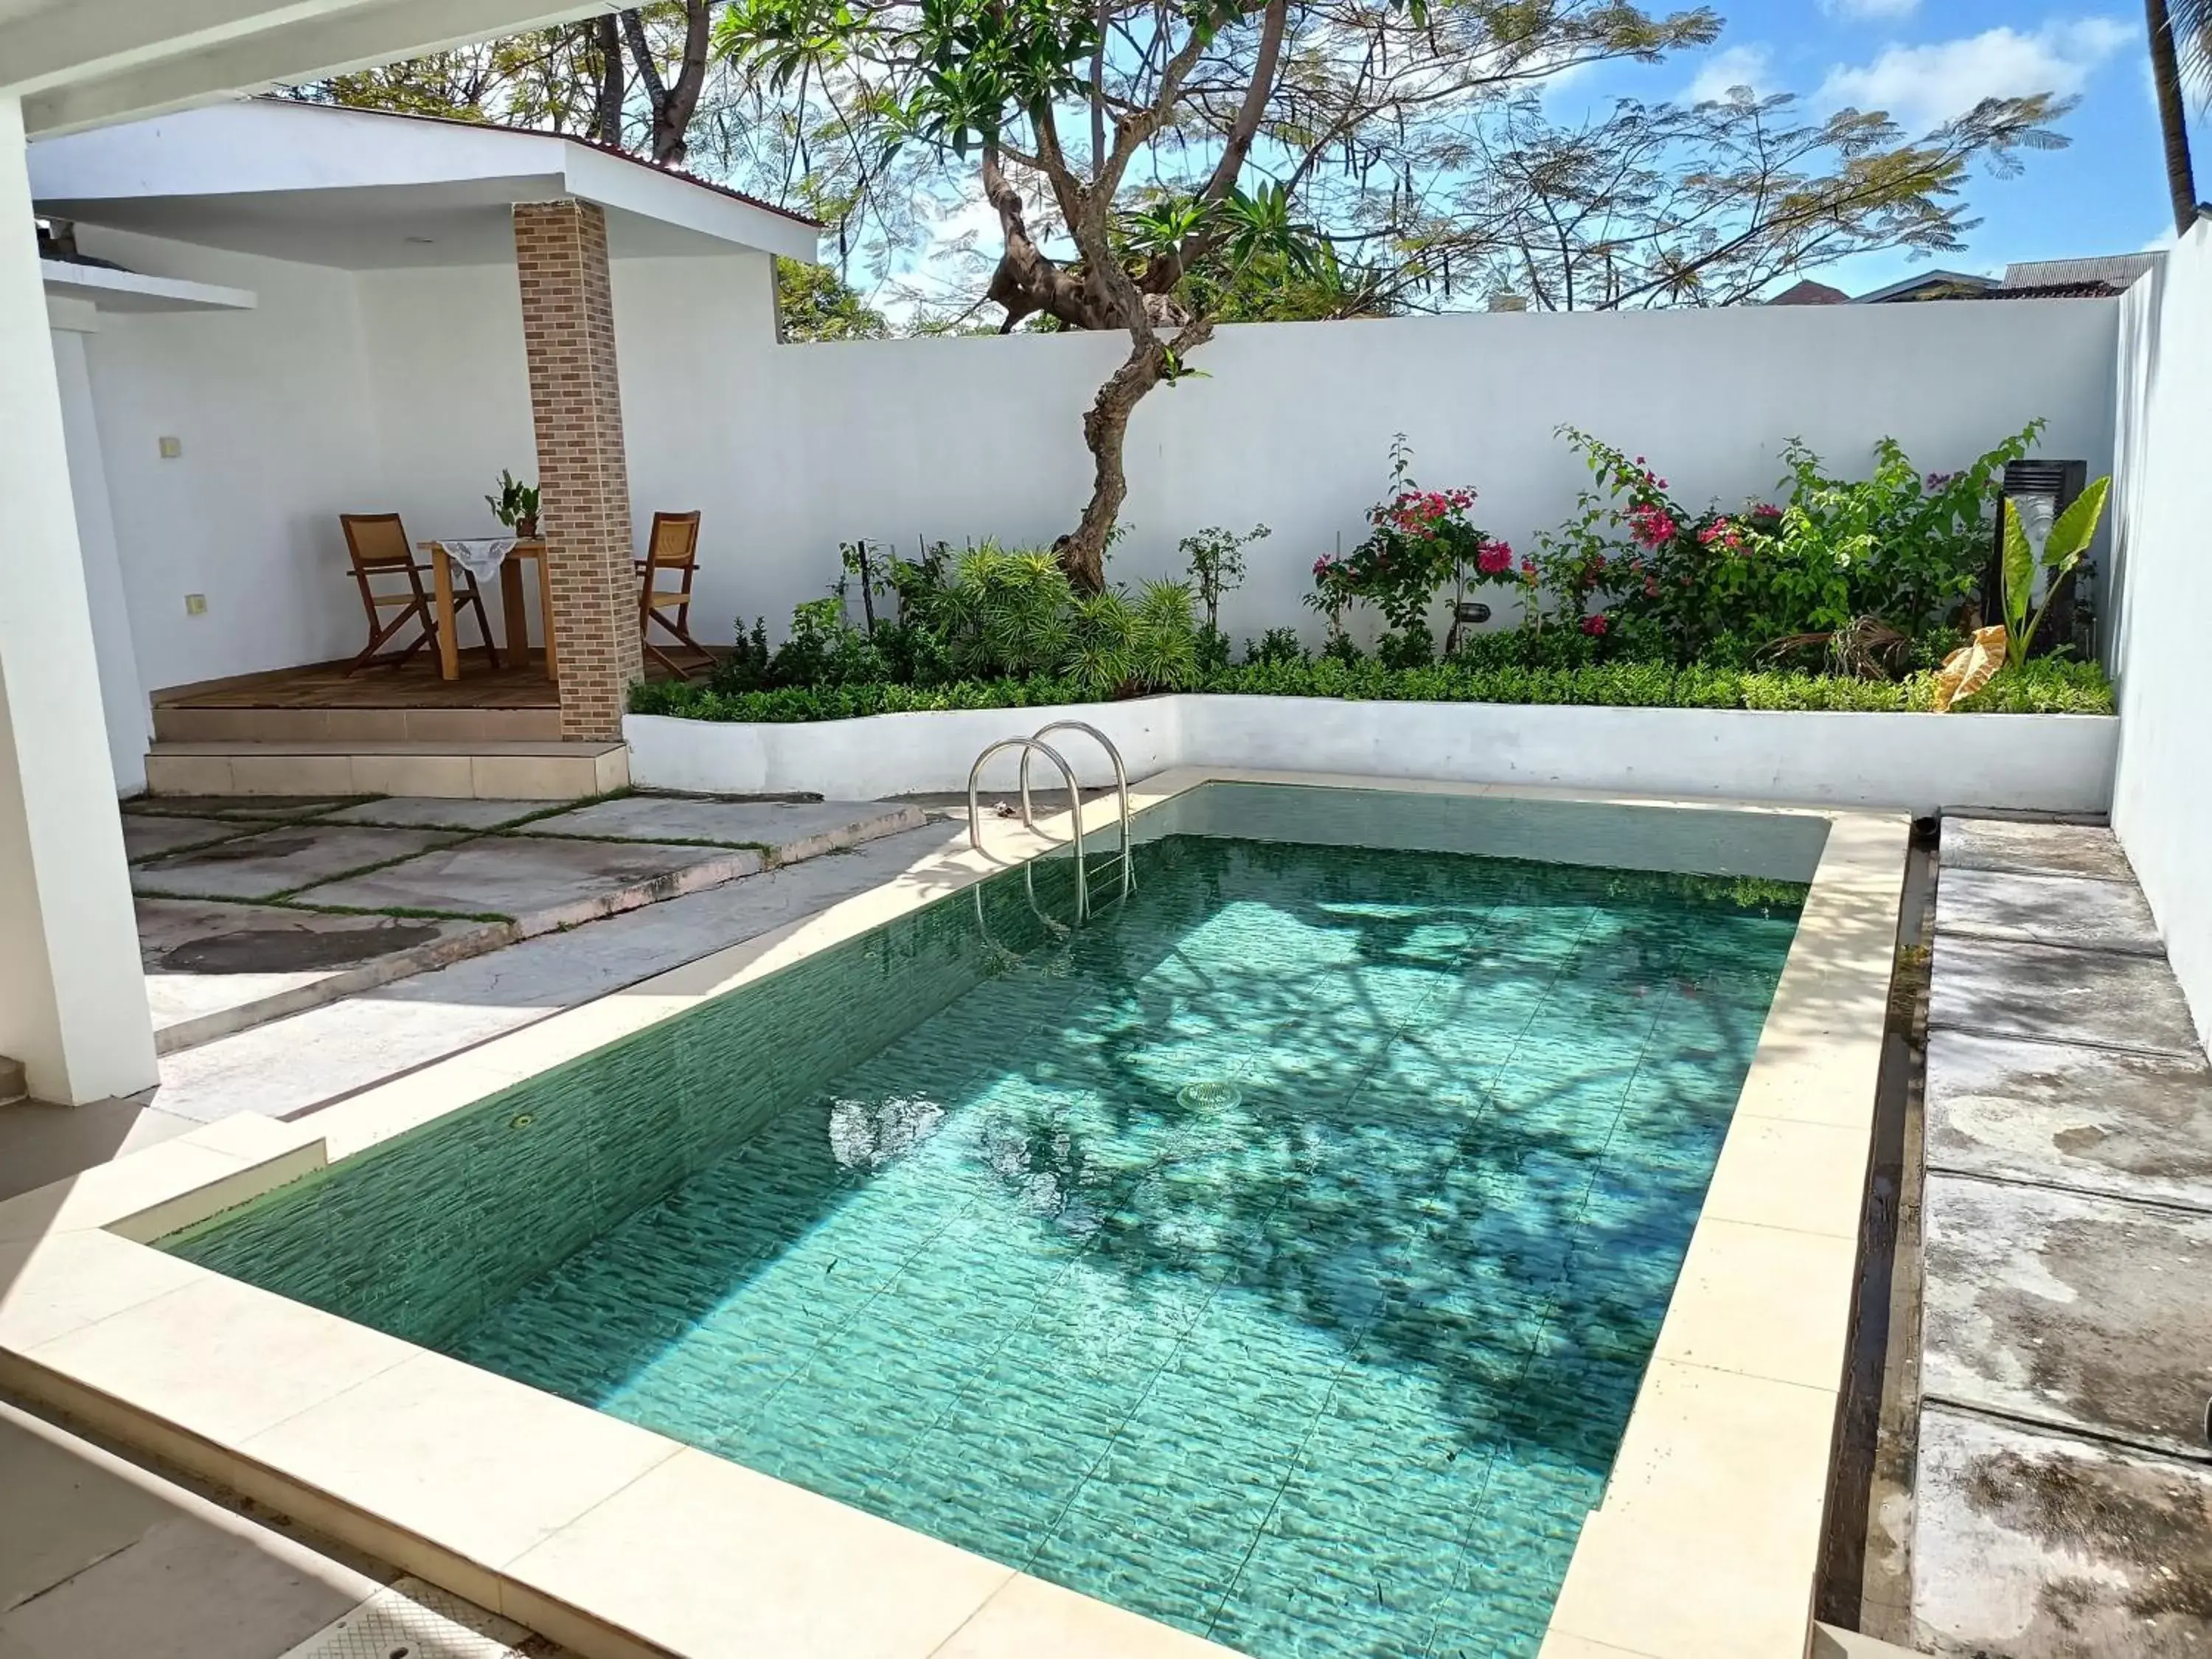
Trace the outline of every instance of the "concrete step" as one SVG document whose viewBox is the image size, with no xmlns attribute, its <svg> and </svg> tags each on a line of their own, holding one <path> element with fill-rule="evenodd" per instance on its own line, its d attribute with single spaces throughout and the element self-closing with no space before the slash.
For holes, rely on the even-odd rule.
<svg viewBox="0 0 2212 1659">
<path fill-rule="evenodd" d="M 153 710 L 154 738 L 161 742 L 362 743 L 402 741 L 439 744 L 560 741 L 559 710 L 555 706 L 508 708 L 246 708 L 158 704 Z"/>
<path fill-rule="evenodd" d="M 0 1055 L 0 1105 L 5 1105 L 27 1098 L 25 1069 L 21 1062 Z"/>
<path fill-rule="evenodd" d="M 154 795 L 369 795 L 557 800 L 600 794 L 629 785 L 628 750 L 623 743 L 541 741 L 163 741 L 155 742 L 147 759 L 148 791 Z"/>
</svg>

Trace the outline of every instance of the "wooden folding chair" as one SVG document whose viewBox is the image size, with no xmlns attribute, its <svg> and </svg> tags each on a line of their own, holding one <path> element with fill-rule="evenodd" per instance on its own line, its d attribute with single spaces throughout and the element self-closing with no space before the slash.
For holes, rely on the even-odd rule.
<svg viewBox="0 0 2212 1659">
<path fill-rule="evenodd" d="M 368 642 L 345 669 L 349 677 L 370 663 L 410 619 L 420 620 L 421 634 L 387 663 L 396 669 L 420 650 L 435 642 L 437 623 L 434 599 L 422 579 L 433 567 L 416 561 L 398 514 L 339 514 L 339 518 L 370 629 Z M 464 606 L 474 605 L 483 646 L 493 667 L 500 666 L 478 586 L 473 576 L 456 564 L 455 572 L 466 584 L 466 592 L 456 598 L 456 623 Z M 378 592 L 371 577 L 404 574 L 408 586 L 404 591 Z M 396 612 L 387 623 L 381 613 L 396 608 Z"/>
<path fill-rule="evenodd" d="M 714 667 L 716 659 L 688 632 L 701 514 L 696 511 L 683 514 L 655 513 L 645 557 L 634 562 L 641 580 L 639 617 L 642 649 L 678 678 L 688 679 L 693 672 Z M 687 668 L 654 643 L 650 632 L 657 623 L 678 646 L 696 657 Z M 659 586 L 662 573 L 675 573 L 680 583 L 675 589 Z"/>
</svg>

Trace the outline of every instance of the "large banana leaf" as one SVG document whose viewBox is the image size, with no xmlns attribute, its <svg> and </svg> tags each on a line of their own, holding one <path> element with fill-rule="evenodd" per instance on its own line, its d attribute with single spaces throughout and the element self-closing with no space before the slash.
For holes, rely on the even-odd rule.
<svg viewBox="0 0 2212 1659">
<path fill-rule="evenodd" d="M 2112 480 L 2107 476 L 2094 481 L 2055 521 L 2045 550 L 2044 562 L 2054 573 L 2054 579 L 2085 552 L 2094 535 L 2106 502 Z"/>
<path fill-rule="evenodd" d="M 2020 636 L 2033 596 L 2036 560 L 2014 500 L 2008 496 L 2002 501 L 2003 517 L 2002 553 L 2002 598 L 2008 625 L 2014 637 Z"/>
</svg>

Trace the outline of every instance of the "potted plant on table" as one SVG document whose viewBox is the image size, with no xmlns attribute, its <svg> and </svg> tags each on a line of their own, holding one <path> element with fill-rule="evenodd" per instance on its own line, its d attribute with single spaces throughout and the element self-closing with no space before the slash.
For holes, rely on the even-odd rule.
<svg viewBox="0 0 2212 1659">
<path fill-rule="evenodd" d="M 535 484 L 526 484 L 514 478 L 511 473 L 503 469 L 496 493 L 484 497 L 496 520 L 524 540 L 537 539 L 540 492 Z"/>
</svg>

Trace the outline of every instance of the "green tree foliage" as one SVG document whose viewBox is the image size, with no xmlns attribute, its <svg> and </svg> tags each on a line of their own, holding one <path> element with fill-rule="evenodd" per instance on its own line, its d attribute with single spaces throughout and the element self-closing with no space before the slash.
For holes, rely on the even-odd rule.
<svg viewBox="0 0 2212 1659">
<path fill-rule="evenodd" d="M 834 268 L 780 258 L 775 260 L 775 277 L 781 336 L 787 342 L 848 341 L 885 338 L 891 331 L 884 315 L 867 306 L 862 295 L 845 282 Z"/>
</svg>

